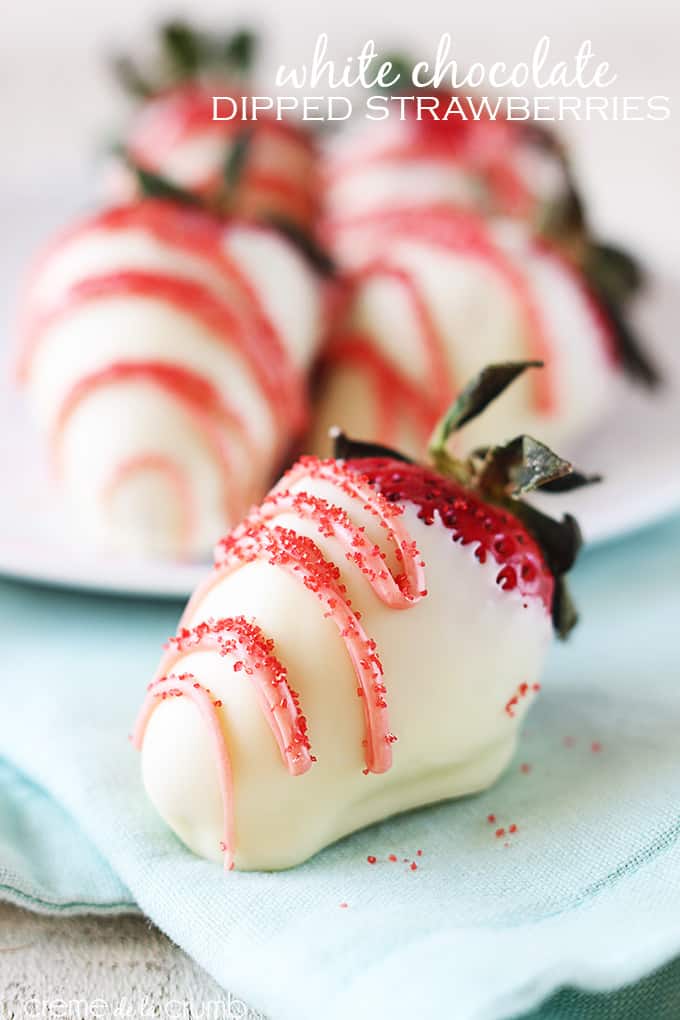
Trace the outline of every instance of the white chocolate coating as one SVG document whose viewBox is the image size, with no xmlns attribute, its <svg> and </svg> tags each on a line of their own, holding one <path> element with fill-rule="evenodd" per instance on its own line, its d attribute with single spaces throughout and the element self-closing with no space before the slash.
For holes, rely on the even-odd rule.
<svg viewBox="0 0 680 1020">
<path fill-rule="evenodd" d="M 54 462 L 71 512 L 94 541 L 138 554 L 204 556 L 217 539 L 267 487 L 283 447 L 290 439 L 250 352 L 261 348 L 261 360 L 272 342 L 264 333 L 265 324 L 275 341 L 290 381 L 282 376 L 276 387 L 293 402 L 292 381 L 302 394 L 302 376 L 314 356 L 321 334 L 323 313 L 320 282 L 289 242 L 271 230 L 236 224 L 209 228 L 206 244 L 194 244 L 190 229 L 184 242 L 181 229 L 164 233 L 163 226 L 174 223 L 171 205 L 154 214 L 159 231 L 134 210 L 114 226 L 106 213 L 59 241 L 37 267 L 26 301 L 25 329 L 30 348 L 24 369 L 26 388 L 39 425 L 51 444 Z M 225 310 L 218 323 L 195 310 L 205 299 Z M 180 371 L 180 393 L 174 383 L 159 384 L 157 367 Z M 91 297 L 77 295 L 104 280 L 107 288 Z M 215 406 L 201 396 L 200 386 L 213 394 Z M 108 377 L 122 366 L 125 377 Z M 88 379 L 96 382 L 83 392 L 83 382 Z M 181 291 L 193 287 L 185 301 Z"/>
<path fill-rule="evenodd" d="M 527 138 L 518 122 L 484 121 L 473 123 L 431 122 L 426 114 L 418 124 L 410 117 L 400 120 L 395 107 L 388 119 L 369 124 L 363 121 L 351 125 L 330 141 L 325 150 L 325 211 L 336 255 L 342 260 L 344 252 L 343 233 L 356 218 L 365 214 L 433 205 L 448 205 L 489 214 L 511 214 L 532 220 L 540 206 L 555 201 L 564 193 L 567 183 L 563 165 L 554 153 Z"/>
<path fill-rule="evenodd" d="M 304 775 L 292 776 L 285 768 L 248 677 L 234 670 L 234 657 L 209 650 L 187 651 L 173 668 L 173 674 L 189 673 L 221 703 L 216 713 L 229 750 L 233 778 L 234 858 L 237 869 L 278 869 L 293 866 L 345 834 L 384 817 L 426 803 L 479 791 L 495 781 L 514 751 L 520 720 L 531 698 L 521 699 L 513 716 L 505 707 L 521 683 L 537 681 L 551 636 L 551 622 L 541 599 L 501 590 L 496 581 L 499 565 L 489 559 L 484 565 L 475 557 L 475 545 L 458 545 L 437 517 L 429 527 L 418 518 L 415 505 L 406 502 L 402 522 L 424 558 L 427 595 L 405 610 L 388 608 L 376 595 L 356 563 L 348 561 L 337 538 L 322 535 L 317 525 L 288 512 L 275 522 L 312 538 L 327 559 L 337 564 L 353 608 L 360 611 L 363 628 L 375 641 L 383 665 L 391 732 L 397 735 L 391 768 L 380 774 L 364 774 L 362 705 L 345 644 L 313 592 L 288 572 L 263 560 L 242 564 L 191 606 L 187 625 L 239 615 L 254 619 L 273 643 L 307 718 L 312 751 L 317 760 Z M 216 761 L 201 713 L 187 696 L 158 700 L 143 737 L 142 766 L 145 789 L 158 812 L 191 850 L 209 859 L 222 860 L 223 805 Z M 345 508 L 352 521 L 389 554 L 384 533 L 362 503 L 326 480 L 306 478 L 292 486 Z"/>
<path fill-rule="evenodd" d="M 281 216 L 304 229 L 312 228 L 318 212 L 319 186 L 315 145 L 304 125 L 277 121 L 262 114 L 258 121 L 242 121 L 240 106 L 232 120 L 213 120 L 213 96 L 233 96 L 240 101 L 243 85 L 234 88 L 217 81 L 211 85 L 191 82 L 146 100 L 129 128 L 127 146 L 129 154 L 138 165 L 220 206 L 225 197 L 225 169 L 233 155 L 235 144 L 240 144 L 247 133 L 247 142 L 237 179 L 229 186 L 228 207 L 231 213 L 250 218 Z M 115 200 L 125 200 L 135 196 L 136 183 L 123 166 L 120 173 L 110 175 L 108 191 Z M 223 101 L 218 107 L 219 116 L 224 118 L 232 112 L 231 104 Z"/>
<path fill-rule="evenodd" d="M 606 410 L 616 391 L 617 373 L 606 326 L 578 276 L 555 252 L 534 244 L 528 231 L 519 223 L 491 221 L 483 227 L 484 234 L 502 263 L 511 268 L 521 290 L 498 267 L 496 260 L 481 257 L 473 250 L 456 250 L 410 234 L 407 226 L 382 231 L 379 225 L 349 230 L 343 235 L 344 261 L 356 275 L 346 328 L 349 335 L 358 331 L 392 371 L 412 384 L 426 398 L 434 399 L 432 368 L 413 296 L 403 282 L 389 275 L 396 268 L 405 271 L 433 323 L 444 366 L 433 381 L 447 377 L 448 399 L 453 399 L 461 383 L 492 362 L 538 358 L 546 362 L 543 372 L 551 397 L 544 406 L 537 397 L 535 373 L 528 373 L 483 416 L 467 426 L 462 438 L 467 448 L 527 432 L 556 447 L 587 432 Z M 402 403 L 393 430 L 388 434 L 381 422 L 381 401 L 370 364 L 344 360 L 341 355 L 330 363 L 321 394 L 311 447 L 324 457 L 329 451 L 327 429 L 336 424 L 353 437 L 376 440 L 421 457 L 429 434 Z M 364 268 L 376 260 L 384 270 L 367 278 Z"/>
</svg>

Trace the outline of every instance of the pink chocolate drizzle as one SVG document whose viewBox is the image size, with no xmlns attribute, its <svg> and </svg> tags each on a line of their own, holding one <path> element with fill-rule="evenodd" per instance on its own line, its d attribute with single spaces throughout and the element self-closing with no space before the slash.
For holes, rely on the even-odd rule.
<svg viewBox="0 0 680 1020">
<path fill-rule="evenodd" d="M 470 176 L 480 194 L 480 204 L 506 214 L 528 217 L 535 207 L 536 197 L 531 193 L 519 159 L 527 134 L 521 123 L 491 118 L 478 106 L 482 114 L 466 121 L 458 116 L 442 119 L 455 94 L 443 90 L 431 97 L 437 100 L 435 113 L 423 111 L 421 119 L 416 119 L 414 106 L 406 105 L 404 118 L 393 131 L 384 133 L 384 137 L 373 137 L 363 146 L 356 145 L 344 156 L 341 152 L 326 169 L 327 185 L 334 185 L 374 167 L 387 169 L 404 164 L 420 163 L 427 165 L 434 163 L 448 167 L 452 173 L 458 172 Z M 465 109 L 466 96 L 458 93 L 457 98 Z"/>
<path fill-rule="evenodd" d="M 140 750 L 148 722 L 158 702 L 173 697 L 186 696 L 195 704 L 205 721 L 213 745 L 223 806 L 223 835 L 224 865 L 226 870 L 232 870 L 234 866 L 233 855 L 234 837 L 233 802 L 233 781 L 231 763 L 225 736 L 216 713 L 217 707 L 210 691 L 199 683 L 191 673 L 183 673 L 178 676 L 172 675 L 152 681 L 147 690 L 147 696 L 142 706 L 133 731 L 132 737 L 133 745 Z"/>
<path fill-rule="evenodd" d="M 482 564 L 490 557 L 499 564 L 495 583 L 504 591 L 518 590 L 524 597 L 540 598 L 549 613 L 554 582 L 535 543 L 519 521 L 500 509 L 488 506 L 453 482 L 442 478 L 427 468 L 387 458 L 374 458 L 343 462 L 304 457 L 282 479 L 259 508 L 217 545 L 215 570 L 197 590 L 185 610 L 178 635 L 171 640 L 143 706 L 133 736 L 139 749 L 153 707 L 168 689 L 162 686 L 168 673 L 171 681 L 184 656 L 195 651 L 215 651 L 234 660 L 233 669 L 251 676 L 262 709 L 291 775 L 301 775 L 314 761 L 307 734 L 307 725 L 298 697 L 288 685 L 285 668 L 275 655 L 274 642 L 242 617 L 203 621 L 191 627 L 207 595 L 242 565 L 262 559 L 294 577 L 319 599 L 324 617 L 332 621 L 340 633 L 352 665 L 363 710 L 365 774 L 386 772 L 391 766 L 394 736 L 389 729 L 387 692 L 377 646 L 361 625 L 361 614 L 353 609 L 337 563 L 325 558 L 315 540 L 275 523 L 283 515 L 314 523 L 320 535 L 337 542 L 347 562 L 364 577 L 377 598 L 390 609 L 405 610 L 426 596 L 424 562 L 402 519 L 405 503 L 414 504 L 423 523 L 431 526 L 437 517 L 456 543 L 476 545 L 475 554 Z M 197 694 L 217 752 L 223 800 L 225 867 L 233 866 L 234 836 L 232 773 L 218 711 L 223 705 L 208 695 Z M 329 484 L 370 515 L 384 532 L 396 568 L 389 565 L 389 554 L 366 534 L 366 527 L 356 525 L 344 508 L 301 487 L 307 479 Z M 178 692 L 205 691 L 197 681 Z"/>
<path fill-rule="evenodd" d="M 255 123 L 245 124 L 238 115 L 231 120 L 217 120 L 212 117 L 213 95 L 229 95 L 231 90 L 218 82 L 211 87 L 205 84 L 192 83 L 178 87 L 156 96 L 146 103 L 131 134 L 129 145 L 133 157 L 140 166 L 162 174 L 166 170 L 167 162 L 180 147 L 203 137 L 222 140 L 225 152 L 246 129 L 249 134 L 249 145 L 244 166 L 231 195 L 230 207 L 245 215 L 279 214 L 308 228 L 317 217 L 319 184 L 316 173 L 316 149 L 312 135 L 301 126 L 262 114 Z M 202 178 L 189 182 L 191 191 L 202 196 L 218 197 L 224 192 L 224 173 L 217 167 Z M 231 95 L 238 102 L 242 96 Z"/>
<path fill-rule="evenodd" d="M 49 328 L 93 301 L 130 295 L 167 304 L 202 325 L 216 342 L 236 351 L 251 370 L 274 415 L 277 437 L 276 459 L 288 437 L 303 428 L 307 415 L 305 387 L 301 374 L 293 364 L 284 341 L 271 320 L 251 280 L 240 271 L 226 250 L 225 241 L 231 226 L 201 211 L 151 198 L 132 205 L 111 209 L 62 235 L 44 254 L 34 271 L 23 318 L 23 342 L 18 374 L 23 381 L 29 378 L 35 352 Z M 188 411 L 213 450 L 228 504 L 232 478 L 228 439 L 238 438 L 252 461 L 262 456 L 244 422 L 209 381 L 176 364 L 146 361 L 133 364 L 115 363 L 79 381 L 66 398 L 58 416 L 51 439 L 55 464 L 65 423 L 79 401 L 100 386 L 132 379 L 134 373 L 170 393 Z M 103 232 L 112 234 L 140 230 L 159 242 L 202 260 L 224 283 L 224 293 L 219 296 L 215 289 L 179 275 L 125 268 L 77 280 L 55 299 L 40 297 L 40 283 L 48 276 L 52 259 L 77 240 Z M 243 502 L 230 508 L 228 520 L 238 519 L 243 513 Z M 116 480 L 105 486 L 109 496 Z M 244 495 L 245 506 L 252 498 L 251 492 Z M 142 458 L 134 469 L 142 470 Z"/>
<path fill-rule="evenodd" d="M 228 483 L 233 476 L 228 432 L 238 430 L 241 423 L 234 411 L 223 402 L 217 390 L 204 378 L 180 366 L 158 362 L 115 362 L 100 371 L 82 377 L 69 392 L 61 406 L 52 436 L 52 458 L 56 474 L 60 472 L 59 457 L 62 435 L 67 423 L 82 402 L 93 393 L 107 386 L 128 382 L 144 383 L 158 388 L 172 396 L 187 415 L 220 466 L 223 483 L 224 512 L 228 519 L 236 519 L 252 494 L 245 494 L 242 500 L 235 500 L 234 487 Z M 102 491 L 102 500 L 107 501 L 117 485 L 125 479 L 119 469 Z M 191 494 L 185 491 L 181 503 L 186 506 Z"/>
<path fill-rule="evenodd" d="M 337 365 L 349 364 L 361 367 L 373 382 L 377 408 L 377 438 L 384 442 L 396 441 L 396 419 L 389 408 L 395 404 L 395 390 L 404 391 L 414 423 L 426 435 L 452 399 L 457 387 L 447 352 L 447 343 L 431 313 L 427 299 L 417 278 L 404 267 L 392 264 L 388 255 L 366 262 L 349 279 L 349 297 L 374 279 L 391 279 L 401 287 L 414 311 L 426 366 L 425 378 L 418 386 L 366 336 L 351 329 L 340 329 L 326 353 L 326 361 Z M 541 314 L 525 277 L 492 241 L 480 216 L 441 205 L 365 214 L 347 222 L 342 229 L 368 230 L 384 236 L 386 242 L 396 239 L 420 241 L 483 262 L 511 289 L 526 323 L 527 356 L 546 362 L 548 368 L 532 378 L 534 405 L 539 412 L 549 413 L 555 409 L 556 383 L 551 370 L 551 342 L 545 331 Z"/>
<path fill-rule="evenodd" d="M 304 773 L 315 760 L 310 750 L 305 719 L 296 694 L 287 686 L 286 671 L 274 654 L 274 642 L 264 636 L 256 625 L 241 618 L 205 621 L 188 627 L 208 593 L 224 578 L 244 564 L 261 559 L 288 572 L 320 599 L 324 616 L 335 624 L 345 645 L 357 682 L 357 695 L 361 698 L 365 732 L 364 747 L 365 772 L 383 773 L 391 767 L 394 736 L 389 729 L 387 691 L 377 647 L 360 623 L 360 613 L 352 608 L 338 565 L 326 559 L 315 541 L 274 523 L 279 515 L 291 514 L 314 523 L 322 536 L 336 540 L 348 561 L 364 576 L 376 596 L 391 609 L 406 609 L 426 596 L 424 564 L 401 519 L 404 508 L 388 501 L 356 471 L 346 471 L 340 463 L 307 457 L 294 466 L 263 504 L 217 546 L 215 570 L 198 589 L 186 608 L 177 638 L 172 639 L 145 701 L 134 732 L 135 746 L 141 747 L 148 718 L 164 690 L 162 676 L 176 670 L 185 655 L 201 649 L 239 657 L 232 668 L 252 676 L 261 706 L 292 776 Z M 333 485 L 374 517 L 391 547 L 397 570 L 390 569 L 387 555 L 342 508 L 301 489 L 292 489 L 307 479 L 318 479 Z M 233 794 L 230 769 L 215 703 L 202 700 L 203 715 L 212 731 L 222 773 L 220 779 L 225 817 L 225 867 L 233 863 Z"/>
<path fill-rule="evenodd" d="M 253 685 L 264 717 L 273 734 L 283 761 L 292 776 L 303 775 L 316 759 L 311 752 L 306 719 L 301 710 L 298 695 L 288 684 L 286 670 L 274 653 L 274 643 L 264 635 L 257 625 L 240 616 L 203 622 L 192 628 L 181 627 L 177 635 L 171 638 L 154 680 L 150 684 L 133 732 L 133 745 L 141 750 L 147 725 L 155 706 L 169 696 L 188 694 L 198 706 L 208 726 L 216 752 L 223 803 L 223 848 L 225 852 L 225 869 L 233 868 L 234 837 L 232 769 L 219 715 L 222 704 L 190 674 L 180 674 L 184 682 L 177 684 L 174 669 L 184 656 L 199 651 L 216 651 L 219 655 L 232 658 L 232 670 L 247 676 Z"/>
<path fill-rule="evenodd" d="M 173 459 L 155 452 L 141 452 L 120 462 L 102 489 L 101 498 L 105 506 L 110 505 L 118 488 L 135 474 L 153 472 L 163 476 L 175 492 L 175 502 L 179 510 L 180 519 L 178 544 L 181 553 L 188 551 L 189 544 L 194 524 L 194 507 L 191 486 L 185 472 Z"/>
</svg>

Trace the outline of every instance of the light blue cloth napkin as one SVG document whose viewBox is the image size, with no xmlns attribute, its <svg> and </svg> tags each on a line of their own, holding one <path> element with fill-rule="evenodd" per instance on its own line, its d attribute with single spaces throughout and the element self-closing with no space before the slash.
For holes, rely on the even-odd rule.
<svg viewBox="0 0 680 1020">
<path fill-rule="evenodd" d="M 63 914 L 131 912 L 137 909 L 133 897 L 83 832 L 57 801 L 4 760 L 0 759 L 0 900 L 9 900 L 34 911 Z"/>
<path fill-rule="evenodd" d="M 363 831 L 326 850 L 303 867 L 279 874 L 230 874 L 187 853 L 147 805 L 140 785 L 137 757 L 126 738 L 161 643 L 173 631 L 179 608 L 44 590 L 8 583 L 0 584 L 0 622 L 3 652 L 0 682 L 0 754 L 61 806 L 47 803 L 42 825 L 32 804 L 27 823 L 17 817 L 0 848 L 12 846 L 4 872 L 33 876 L 32 894 L 71 904 L 91 897 L 102 909 L 127 903 L 126 886 L 143 911 L 233 993 L 277 1020 L 452 1017 L 456 1020 L 495 1020 L 531 1009 L 562 984 L 605 991 L 639 979 L 680 951 L 680 518 L 631 538 L 590 552 L 575 573 L 573 588 L 584 619 L 570 643 L 555 650 L 515 762 L 500 783 L 481 796 L 422 810 Z M 107 862 L 98 874 L 92 849 L 66 850 L 80 829 Z M 519 827 L 509 839 L 494 836 L 496 827 Z M 12 810 L 19 812 L 21 799 L 10 781 Z M 64 844 L 52 826 L 67 827 Z M 26 834 L 22 869 L 20 833 Z"/>
</svg>

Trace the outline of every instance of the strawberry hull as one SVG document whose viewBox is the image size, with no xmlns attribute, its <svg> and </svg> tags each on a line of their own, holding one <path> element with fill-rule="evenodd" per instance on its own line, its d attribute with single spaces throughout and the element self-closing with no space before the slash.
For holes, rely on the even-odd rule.
<svg viewBox="0 0 680 1020">
<path fill-rule="evenodd" d="M 490 559 L 496 562 L 499 568 L 496 581 L 504 591 L 516 590 L 523 596 L 541 598 L 548 613 L 552 610 L 554 579 L 535 540 L 518 519 L 504 509 L 489 504 L 459 484 L 419 465 L 379 458 L 347 461 L 347 467 L 359 472 L 391 503 L 412 503 L 417 509 L 417 517 L 429 526 L 437 519 L 451 532 L 451 540 L 466 545 L 473 544 L 476 559 L 483 563 Z"/>
<path fill-rule="evenodd" d="M 238 109 L 232 118 L 233 104 L 240 104 L 242 89 L 236 93 L 232 85 L 216 82 L 211 86 L 192 82 L 168 90 L 145 101 L 130 128 L 126 145 L 127 154 L 138 167 L 156 174 L 198 196 L 216 209 L 256 219 L 281 216 L 306 231 L 314 226 L 319 210 L 318 160 L 313 139 L 302 127 L 264 115 L 254 122 L 243 122 Z M 132 178 L 121 172 L 113 188 L 114 197 L 131 197 L 135 188 Z M 225 182 L 230 159 L 240 163 L 234 170 L 232 184 L 225 191 Z M 226 97 L 217 108 L 219 119 L 213 119 L 213 96 Z M 242 146 L 243 159 L 235 153 L 238 146 Z"/>
</svg>

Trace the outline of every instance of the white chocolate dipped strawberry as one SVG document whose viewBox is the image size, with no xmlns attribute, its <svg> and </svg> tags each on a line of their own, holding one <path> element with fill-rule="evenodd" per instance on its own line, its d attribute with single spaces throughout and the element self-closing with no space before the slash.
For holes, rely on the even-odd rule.
<svg viewBox="0 0 680 1020">
<path fill-rule="evenodd" d="M 49 443 L 54 470 L 62 484 L 72 514 L 99 543 L 146 554 L 194 556 L 208 553 L 218 535 L 241 518 L 247 507 L 266 490 L 282 453 L 306 420 L 305 374 L 320 341 L 322 324 L 322 287 L 320 278 L 287 237 L 269 227 L 215 219 L 197 207 L 174 201 L 149 199 L 107 210 L 72 228 L 54 242 L 35 267 L 25 300 L 20 374 L 32 406 Z"/>
<path fill-rule="evenodd" d="M 122 146 L 127 156 L 137 166 L 197 195 L 216 212 L 236 214 L 249 219 L 282 219 L 307 232 L 315 228 L 319 210 L 318 154 L 313 134 L 292 119 L 280 120 L 260 109 L 257 120 L 244 122 L 240 103 L 251 94 L 247 80 L 256 39 L 246 31 L 223 37 L 205 34 L 182 22 L 171 22 L 161 29 L 161 65 L 151 82 L 125 58 L 117 63 L 122 80 L 139 102 Z M 116 194 L 131 197 L 137 184 L 135 175 L 120 171 L 111 177 Z"/>
<path fill-rule="evenodd" d="M 442 90 L 419 89 L 408 99 L 395 95 L 387 108 L 390 117 L 369 123 L 362 121 L 335 136 L 327 146 L 324 164 L 325 202 L 327 242 L 341 256 L 344 250 L 343 235 L 356 219 L 370 213 L 418 209 L 433 203 L 477 211 L 485 215 L 511 216 L 536 225 L 571 200 L 572 181 L 564 151 L 550 133 L 533 123 L 496 116 L 501 104 Z"/>
<path fill-rule="evenodd" d="M 564 634 L 576 620 L 562 578 L 578 551 L 579 532 L 572 518 L 551 522 L 517 498 L 539 484 L 567 487 L 570 466 L 527 436 L 464 461 L 452 461 L 444 446 L 449 431 L 469 421 L 527 366 L 507 365 L 489 369 L 463 393 L 443 424 L 432 451 L 438 471 L 406 460 L 394 451 L 337 438 L 337 459 L 302 458 L 262 502 L 217 548 L 215 569 L 190 601 L 149 688 L 133 733 L 149 798 L 167 823 L 195 853 L 240 869 L 277 869 L 296 865 L 341 836 L 394 813 L 442 799 L 478 792 L 495 781 L 514 753 L 520 721 L 536 693 L 553 623 Z"/>
<path fill-rule="evenodd" d="M 434 424 L 450 402 L 461 382 L 489 362 L 530 358 L 543 361 L 547 369 L 540 376 L 524 378 L 511 394 L 471 427 L 473 443 L 482 443 L 520 431 L 539 434 L 556 446 L 585 434 L 603 414 L 616 391 L 621 367 L 650 383 L 655 373 L 637 347 L 614 304 L 572 260 L 552 242 L 538 237 L 520 221 L 486 219 L 475 213 L 434 204 L 420 209 L 359 216 L 344 232 L 341 260 L 347 268 L 347 309 L 327 349 L 311 449 L 326 454 L 328 426 L 338 422 L 355 437 L 397 446 L 414 456 L 421 455 Z"/>
</svg>

